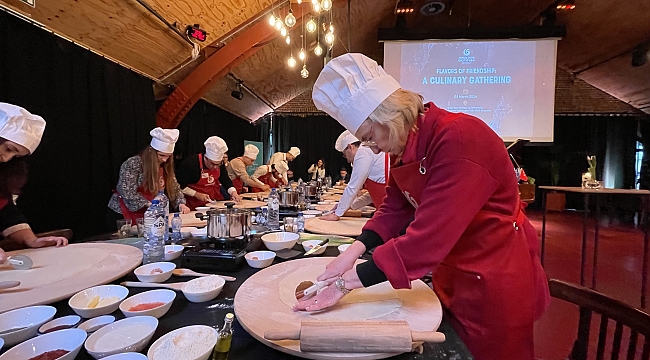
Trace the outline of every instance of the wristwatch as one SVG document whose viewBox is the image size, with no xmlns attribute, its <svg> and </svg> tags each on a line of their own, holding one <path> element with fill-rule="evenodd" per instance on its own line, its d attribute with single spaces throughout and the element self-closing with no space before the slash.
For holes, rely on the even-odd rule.
<svg viewBox="0 0 650 360">
<path fill-rule="evenodd" d="M 351 292 L 351 290 L 346 288 L 345 285 L 345 280 L 341 277 L 340 277 L 336 280 L 335 284 L 340 291 L 345 295 L 346 295 Z"/>
</svg>

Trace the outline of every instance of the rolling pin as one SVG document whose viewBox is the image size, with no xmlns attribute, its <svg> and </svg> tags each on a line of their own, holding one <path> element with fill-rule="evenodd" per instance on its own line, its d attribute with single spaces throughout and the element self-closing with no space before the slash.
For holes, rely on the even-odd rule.
<svg viewBox="0 0 650 360">
<path fill-rule="evenodd" d="M 361 217 L 362 215 L 362 211 L 360 210 L 347 210 L 343 215 L 343 217 Z"/>
<path fill-rule="evenodd" d="M 269 330 L 264 333 L 264 338 L 268 340 L 300 340 L 300 351 L 305 352 L 356 353 L 403 353 L 413 351 L 413 342 L 445 342 L 445 335 L 439 332 L 432 331 L 428 332 L 417 332 L 411 331 L 408 322 L 402 320 L 388 321 L 354 321 L 350 322 L 336 321 L 324 321 L 302 320 L 300 329 L 292 330 Z"/>
</svg>

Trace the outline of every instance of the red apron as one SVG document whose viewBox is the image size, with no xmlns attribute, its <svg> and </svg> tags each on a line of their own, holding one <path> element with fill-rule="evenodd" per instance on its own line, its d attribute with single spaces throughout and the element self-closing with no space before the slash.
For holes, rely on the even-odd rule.
<svg viewBox="0 0 650 360">
<path fill-rule="evenodd" d="M 541 293 L 538 277 L 541 265 L 533 256 L 532 247 L 537 247 L 537 237 L 527 240 L 525 226 L 530 224 L 523 213 L 519 202 L 513 215 L 501 216 L 481 211 L 464 232 L 457 244 L 433 273 L 433 287 L 446 310 L 445 314 L 477 360 L 502 360 L 507 359 L 530 360 L 534 359 L 533 332 L 533 323 L 541 314 L 548 303 L 539 304 Z M 425 124 L 422 128 L 423 117 L 419 117 L 418 126 L 422 133 L 418 134 L 417 158 L 422 160 L 391 168 L 391 176 L 409 202 L 417 209 L 426 185 L 424 164 L 426 148 L 433 135 L 433 124 Z M 504 237 L 513 239 L 507 251 L 497 254 L 486 253 L 477 242 L 503 241 Z M 491 236 L 479 238 L 474 235 L 485 225 L 496 229 Z M 462 270 L 469 267 L 480 271 L 470 272 Z M 535 294 L 535 303 L 530 301 L 531 294 Z M 495 226 L 495 217 L 501 217 Z M 462 116 L 457 113 L 448 116 Z M 543 284 L 547 284 L 544 275 Z"/>
<path fill-rule="evenodd" d="M 384 184 L 376 182 L 367 178 L 364 183 L 364 187 L 369 193 L 372 199 L 374 206 L 378 208 L 381 204 L 386 194 L 386 184 L 388 183 L 389 173 L 389 166 L 390 162 L 388 153 L 385 153 L 385 183 Z"/>
<path fill-rule="evenodd" d="M 271 171 L 264 175 L 258 178 L 259 181 L 271 187 L 271 188 L 275 188 L 278 189 L 284 186 L 284 183 L 280 180 L 278 179 L 274 181 L 273 175 Z M 264 190 L 260 188 L 252 187 L 252 192 L 264 192 Z"/>
<path fill-rule="evenodd" d="M 117 190 L 113 190 L 118 196 L 118 200 L 122 214 L 124 219 L 131 220 L 134 225 L 138 218 L 143 218 L 147 207 L 142 208 L 133 212 L 128 209 L 121 196 Z M 149 191 L 144 189 L 143 185 L 141 185 L 137 188 L 137 192 L 141 194 L 144 198 L 151 202 L 154 198 L 156 196 Z M 162 187 L 164 188 L 164 171 L 161 166 L 159 169 L 159 176 Z"/>
<path fill-rule="evenodd" d="M 199 181 L 195 184 L 188 185 L 188 187 L 198 192 L 206 194 L 213 200 L 224 200 L 220 190 L 221 186 L 219 181 L 220 171 L 220 167 L 210 170 L 204 169 L 203 158 L 203 154 L 198 154 L 201 173 Z M 199 206 L 204 206 L 205 203 L 194 197 L 186 196 L 186 204 L 191 210 L 195 210 Z"/>
</svg>

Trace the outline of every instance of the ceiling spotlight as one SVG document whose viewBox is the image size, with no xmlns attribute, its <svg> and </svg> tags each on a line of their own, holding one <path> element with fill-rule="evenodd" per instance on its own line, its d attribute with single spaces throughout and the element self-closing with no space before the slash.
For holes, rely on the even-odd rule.
<svg viewBox="0 0 650 360">
<path fill-rule="evenodd" d="M 301 49 L 298 56 L 300 60 L 305 60 L 306 56 L 306 54 L 304 50 L 304 49 L 301 48 Z"/>
<path fill-rule="evenodd" d="M 320 3 L 317 2 L 313 4 L 313 11 L 317 12 L 318 14 L 321 10 L 321 6 Z"/>
<path fill-rule="evenodd" d="M 275 21 L 274 26 L 276 30 L 280 31 L 284 26 L 282 22 L 278 17 Z"/>
<path fill-rule="evenodd" d="M 312 18 L 307 22 L 306 27 L 307 31 L 311 33 L 315 32 L 317 29 L 317 25 L 314 19 Z"/>
<path fill-rule="evenodd" d="M 237 84 L 237 88 L 231 92 L 231 96 L 236 99 L 238 100 L 242 100 L 244 95 L 242 91 L 241 90 L 241 82 L 238 82 Z"/>
<path fill-rule="evenodd" d="M 275 26 L 276 20 L 275 16 L 272 13 L 269 18 L 269 23 L 271 26 Z"/>
<path fill-rule="evenodd" d="M 285 40 L 287 44 L 290 44 L 291 42 L 290 36 L 286 36 L 286 40 Z"/>
<path fill-rule="evenodd" d="M 576 8 L 575 0 L 558 0 L 556 3 L 556 9 L 559 10 L 572 10 Z"/>
<path fill-rule="evenodd" d="M 287 36 L 287 31 L 285 27 L 282 27 L 280 31 L 280 32 L 283 37 Z"/>
<path fill-rule="evenodd" d="M 300 73 L 302 78 L 308 78 L 309 74 L 309 72 L 306 67 L 307 66 L 303 64 L 303 67 Z"/>
<path fill-rule="evenodd" d="M 329 32 L 327 33 L 326 33 L 324 38 L 326 43 L 329 44 L 333 44 L 334 40 L 334 34 L 330 32 Z"/>
<path fill-rule="evenodd" d="M 293 14 L 292 9 L 289 9 L 289 13 L 287 14 L 285 18 L 285 22 L 286 26 L 291 27 L 295 26 L 296 24 L 296 19 L 294 15 Z"/>
<path fill-rule="evenodd" d="M 317 44 L 315 48 L 314 47 L 314 51 L 315 55 L 320 56 L 321 56 L 323 52 L 323 48 L 319 45 L 321 44 Z"/>
<path fill-rule="evenodd" d="M 330 0 L 323 0 L 321 5 L 323 9 L 323 10 L 328 11 L 332 8 L 332 1 Z"/>
<path fill-rule="evenodd" d="M 650 59 L 650 48 L 646 47 L 642 47 L 635 49 L 632 53 L 632 66 L 635 67 L 639 67 L 645 65 Z"/>
<path fill-rule="evenodd" d="M 288 60 L 288 63 L 289 67 L 293 67 L 292 68 L 296 66 L 296 62 L 295 57 L 294 59 L 292 55 Z"/>
</svg>

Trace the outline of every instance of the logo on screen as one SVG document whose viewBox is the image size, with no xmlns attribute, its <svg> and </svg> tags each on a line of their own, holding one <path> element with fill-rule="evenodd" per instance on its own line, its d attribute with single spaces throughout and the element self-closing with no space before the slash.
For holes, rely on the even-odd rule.
<svg viewBox="0 0 650 360">
<path fill-rule="evenodd" d="M 463 56 L 459 56 L 458 61 L 459 63 L 464 64 L 471 64 L 475 61 L 475 57 L 473 56 L 471 56 L 470 57 L 471 53 L 470 49 L 464 49 L 463 52 Z"/>
</svg>

